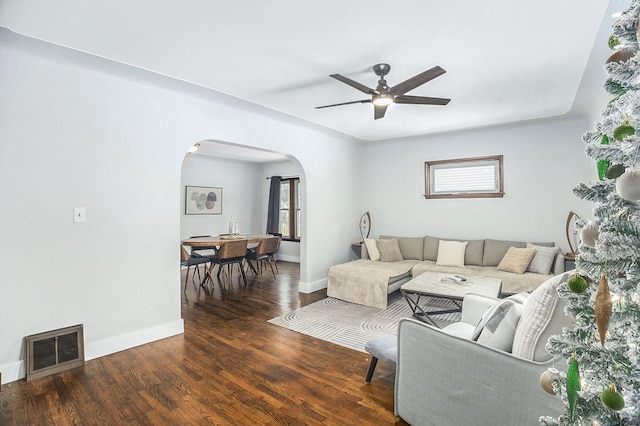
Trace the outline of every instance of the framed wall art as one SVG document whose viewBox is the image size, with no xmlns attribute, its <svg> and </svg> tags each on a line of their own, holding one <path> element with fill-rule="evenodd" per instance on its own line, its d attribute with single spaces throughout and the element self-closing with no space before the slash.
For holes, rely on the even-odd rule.
<svg viewBox="0 0 640 426">
<path fill-rule="evenodd" d="M 185 214 L 188 215 L 211 214 L 222 214 L 222 188 L 218 187 L 186 186 L 185 195 Z"/>
</svg>

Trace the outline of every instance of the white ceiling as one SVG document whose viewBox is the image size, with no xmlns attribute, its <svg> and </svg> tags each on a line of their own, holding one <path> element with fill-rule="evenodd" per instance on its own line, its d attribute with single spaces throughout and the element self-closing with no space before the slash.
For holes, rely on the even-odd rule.
<svg viewBox="0 0 640 426">
<path fill-rule="evenodd" d="M 169 1 L 165 0 L 86 0 L 79 2 L 53 2 L 49 0 L 4 0 L 0 4 L 0 24 L 16 32 L 122 62 L 219 91 L 362 140 L 379 140 L 556 116 L 570 111 L 609 0 L 534 0 L 441 1 L 413 0 L 395 1 L 367 0 L 307 2 L 296 0 L 240 0 L 221 2 L 206 0 Z M 316 110 L 315 106 L 368 98 L 362 93 L 328 76 L 336 72 L 374 88 L 377 80 L 370 67 L 382 61 L 392 65 L 387 80 L 391 86 L 438 64 L 448 72 L 408 94 L 452 98 L 448 106 L 391 105 L 383 119 L 374 121 L 372 104 L 359 104 Z"/>
</svg>

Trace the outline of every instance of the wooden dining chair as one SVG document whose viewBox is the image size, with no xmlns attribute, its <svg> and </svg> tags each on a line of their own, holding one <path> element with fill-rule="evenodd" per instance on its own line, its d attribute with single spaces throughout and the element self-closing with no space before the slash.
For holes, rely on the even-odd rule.
<svg viewBox="0 0 640 426">
<path fill-rule="evenodd" d="M 282 240 L 282 234 L 280 233 L 274 233 L 270 235 L 273 235 L 278 237 L 278 239 L 277 246 L 274 252 L 270 253 L 269 255 L 276 269 L 276 273 L 279 273 L 279 271 L 275 257 L 275 255 L 279 250 Z"/>
<path fill-rule="evenodd" d="M 195 284 L 195 276 L 197 271 L 200 280 L 200 272 L 199 265 L 205 265 L 205 274 L 207 270 L 206 263 L 212 261 L 207 257 L 196 256 L 190 255 L 187 251 L 184 246 L 180 245 L 180 253 L 181 265 L 187 268 L 184 286 L 183 292 L 184 290 L 186 293 L 186 288 L 189 276 L 191 266 L 195 266 L 196 270 L 192 275 L 192 279 Z"/>
<path fill-rule="evenodd" d="M 258 245 L 255 249 L 247 251 L 246 258 L 250 265 L 252 270 L 256 273 L 262 275 L 262 271 L 266 262 L 270 266 L 274 279 L 276 274 L 274 268 L 275 260 L 274 256 L 278 249 L 281 237 L 274 236 L 274 237 L 265 238 L 261 239 Z M 257 269 L 252 266 L 251 261 L 255 261 L 256 263 Z"/>
<path fill-rule="evenodd" d="M 243 266 L 247 249 L 248 240 L 244 239 L 239 240 L 232 240 L 226 241 L 221 246 L 216 256 L 210 257 L 212 263 L 208 273 L 210 277 L 214 266 L 219 265 L 217 276 L 219 280 L 221 272 L 224 272 L 224 281 L 230 283 L 232 279 L 233 266 L 238 265 L 245 286 L 247 283 L 245 272 Z"/>
<path fill-rule="evenodd" d="M 197 256 L 205 257 L 209 257 L 217 255 L 218 247 L 216 246 L 194 246 L 191 250 L 192 255 Z M 210 238 L 212 235 L 197 235 L 193 236 L 190 236 L 191 239 L 196 238 Z"/>
</svg>

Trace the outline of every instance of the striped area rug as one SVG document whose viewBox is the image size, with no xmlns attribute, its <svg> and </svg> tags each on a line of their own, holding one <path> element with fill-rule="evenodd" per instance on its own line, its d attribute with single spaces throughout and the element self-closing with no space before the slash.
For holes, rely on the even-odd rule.
<svg viewBox="0 0 640 426">
<path fill-rule="evenodd" d="M 389 295 L 388 307 L 384 310 L 352 303 L 329 297 L 309 305 L 297 309 L 287 314 L 268 320 L 269 323 L 342 346 L 362 352 L 367 341 L 376 337 L 387 334 L 396 334 L 399 319 L 412 317 L 412 313 L 402 294 L 398 291 Z M 453 303 L 445 299 L 429 298 L 424 298 L 420 301 L 428 306 L 425 310 L 435 310 L 453 307 Z M 442 314 L 432 317 L 440 327 L 460 319 L 460 313 Z"/>
</svg>

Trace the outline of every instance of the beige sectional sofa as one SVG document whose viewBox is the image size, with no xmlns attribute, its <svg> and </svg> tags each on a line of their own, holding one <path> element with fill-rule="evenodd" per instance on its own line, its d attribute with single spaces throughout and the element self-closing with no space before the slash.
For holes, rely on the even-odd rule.
<svg viewBox="0 0 640 426">
<path fill-rule="evenodd" d="M 397 239 L 402 260 L 390 261 L 371 260 L 365 244 L 362 244 L 361 259 L 333 266 L 329 269 L 327 295 L 351 302 L 386 309 L 388 294 L 399 289 L 404 283 L 426 271 L 446 273 L 454 275 L 498 278 L 502 280 L 502 294 L 511 294 L 534 290 L 552 276 L 564 273 L 564 257 L 559 248 L 551 261 L 550 270 L 546 273 L 527 271 L 521 274 L 499 270 L 498 266 L 505 256 L 510 247 L 525 248 L 532 244 L 539 247 L 555 247 L 553 243 L 530 243 L 519 241 L 496 240 L 492 239 L 470 240 L 448 239 L 429 236 L 421 237 L 400 237 L 381 235 L 380 239 Z M 445 266 L 437 264 L 440 240 L 447 241 L 467 241 L 464 253 L 464 266 Z M 541 248 L 540 251 L 550 252 Z"/>
</svg>

